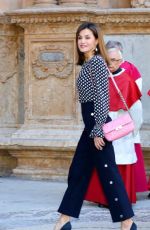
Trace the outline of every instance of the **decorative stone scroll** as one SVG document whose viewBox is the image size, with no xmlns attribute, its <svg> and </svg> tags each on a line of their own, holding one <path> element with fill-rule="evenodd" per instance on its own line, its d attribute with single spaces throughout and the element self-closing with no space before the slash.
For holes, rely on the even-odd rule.
<svg viewBox="0 0 150 230">
<path fill-rule="evenodd" d="M 131 0 L 131 3 L 132 7 L 137 8 L 150 8 L 150 0 Z"/>
<path fill-rule="evenodd" d="M 72 72 L 73 65 L 72 61 L 70 61 L 69 57 L 67 58 L 65 57 L 66 49 L 65 47 L 61 49 L 60 48 L 59 46 L 55 45 L 50 45 L 40 48 L 41 49 L 33 52 L 32 51 L 33 58 L 32 56 L 33 62 L 32 60 L 33 75 L 38 79 L 44 79 L 49 77 L 52 76 L 59 78 L 67 78 Z"/>
<path fill-rule="evenodd" d="M 150 22 L 150 17 L 149 12 L 125 12 L 124 14 L 112 13 L 104 14 L 106 15 L 100 14 L 100 15 L 93 13 L 94 14 L 89 14 L 88 6 L 86 10 L 86 11 L 82 13 L 82 18 L 81 16 L 77 14 L 75 16 L 74 11 L 72 14 L 68 13 L 59 15 L 58 14 L 54 15 L 50 14 L 36 15 L 11 15 L 10 20 L 11 23 L 14 24 L 18 23 L 19 24 L 28 24 L 49 23 L 61 23 L 59 22 L 68 23 L 80 23 L 84 21 L 90 21 L 101 24 L 102 25 L 109 23 L 118 24 L 130 24 L 137 23 L 144 24 L 142 23 L 149 24 Z"/>
<path fill-rule="evenodd" d="M 28 83 L 31 87 L 26 89 L 29 94 L 27 98 L 28 102 L 28 111 L 26 114 L 26 119 L 30 122 L 31 119 L 35 122 L 42 120 L 49 121 L 52 125 L 53 121 L 55 125 L 59 122 L 68 123 L 68 121 L 71 122 L 74 120 L 75 112 L 74 97 L 75 99 L 75 83 L 73 75 L 74 71 L 74 61 L 72 53 L 71 53 L 74 49 L 74 40 L 71 39 L 66 41 L 60 40 L 55 38 L 51 38 L 47 37 L 46 39 L 38 39 L 30 40 L 30 46 L 29 44 L 30 52 L 29 58 L 28 60 L 30 64 L 26 66 L 26 69 L 29 73 Z M 67 99 L 69 95 L 69 100 Z"/>
</svg>

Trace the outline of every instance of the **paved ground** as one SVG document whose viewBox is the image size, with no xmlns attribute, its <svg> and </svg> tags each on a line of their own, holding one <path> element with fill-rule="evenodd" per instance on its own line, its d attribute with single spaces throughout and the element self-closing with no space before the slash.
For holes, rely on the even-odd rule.
<svg viewBox="0 0 150 230">
<path fill-rule="evenodd" d="M 62 182 L 38 181 L 22 180 L 14 178 L 0 178 L 0 230 L 52 230 L 54 224 L 58 217 L 58 213 L 56 211 L 66 187 L 66 184 Z M 103 230 L 119 229 L 119 224 L 112 224 L 108 209 L 100 208 L 91 203 L 85 202 L 83 206 L 81 214 L 79 219 L 73 219 L 72 221 L 73 229 L 80 230 L 86 230 L 84 229 L 92 230 L 96 229 Z M 138 225 L 138 229 L 145 230 L 150 230 L 150 199 L 147 199 L 147 193 L 143 194 L 138 194 L 138 200 L 137 204 L 133 206 L 135 213 L 135 220 Z"/>
</svg>

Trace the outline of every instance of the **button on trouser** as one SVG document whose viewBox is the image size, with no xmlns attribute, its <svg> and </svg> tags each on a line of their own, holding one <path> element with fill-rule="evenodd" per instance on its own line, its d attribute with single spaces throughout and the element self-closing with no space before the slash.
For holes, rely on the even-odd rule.
<svg viewBox="0 0 150 230">
<path fill-rule="evenodd" d="M 80 213 L 81 208 L 83 203 L 84 197 L 87 190 L 91 175 L 94 167 L 96 168 L 108 202 L 110 213 L 114 222 L 119 222 L 132 217 L 134 214 L 126 192 L 124 186 L 123 182 L 115 162 L 114 152 L 113 147 L 111 142 L 105 141 L 105 147 L 101 150 L 97 150 L 94 144 L 94 139 L 90 138 L 88 132 L 84 130 L 79 141 L 72 163 L 69 170 L 68 181 L 68 187 L 65 193 L 62 201 L 58 211 L 63 214 L 78 218 Z"/>
</svg>

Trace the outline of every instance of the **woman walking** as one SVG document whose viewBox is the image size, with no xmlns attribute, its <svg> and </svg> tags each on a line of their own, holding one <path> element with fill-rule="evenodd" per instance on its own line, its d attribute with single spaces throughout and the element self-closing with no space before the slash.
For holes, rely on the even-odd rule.
<svg viewBox="0 0 150 230">
<path fill-rule="evenodd" d="M 94 166 L 96 169 L 108 202 L 110 212 L 113 222 L 121 222 L 121 230 L 136 230 L 137 228 L 136 224 L 131 219 L 134 215 L 133 211 L 126 192 L 120 175 L 115 162 L 114 151 L 111 142 L 108 142 L 104 137 L 102 126 L 107 122 L 111 120 L 108 115 L 109 111 L 109 101 L 108 72 L 106 64 L 109 62 L 105 49 L 102 36 L 98 28 L 94 23 L 86 22 L 79 26 L 76 34 L 76 38 L 78 57 L 78 64 L 82 66 L 77 82 L 77 86 L 79 94 L 79 99 L 81 106 L 82 115 L 85 126 L 77 146 L 75 154 L 69 171 L 68 180 L 68 187 L 58 210 L 62 214 L 55 226 L 54 230 L 71 230 L 70 216 L 78 219 L 88 185 Z"/>
</svg>

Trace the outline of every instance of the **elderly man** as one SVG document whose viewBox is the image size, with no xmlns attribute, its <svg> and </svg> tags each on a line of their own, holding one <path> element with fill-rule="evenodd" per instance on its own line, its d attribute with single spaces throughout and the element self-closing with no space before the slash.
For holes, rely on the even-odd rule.
<svg viewBox="0 0 150 230">
<path fill-rule="evenodd" d="M 140 142 L 140 138 L 139 131 L 135 137 L 134 136 L 135 149 L 137 156 L 138 160 L 135 166 L 135 174 L 136 192 L 144 192 L 148 190 L 147 182 L 146 177 L 145 169 L 144 164 L 143 154 Z M 141 75 L 136 66 L 132 63 L 123 59 L 123 56 L 122 58 L 122 62 L 120 63 L 120 67 L 125 69 L 126 73 L 135 81 L 141 91 L 142 91 L 142 79 Z M 109 51 L 112 48 L 116 48 L 120 50 L 121 52 L 121 57 L 123 54 L 123 47 L 120 41 L 113 41 L 111 40 L 107 42 L 106 47 Z M 149 191 L 150 189 L 150 181 L 149 183 Z"/>
</svg>

